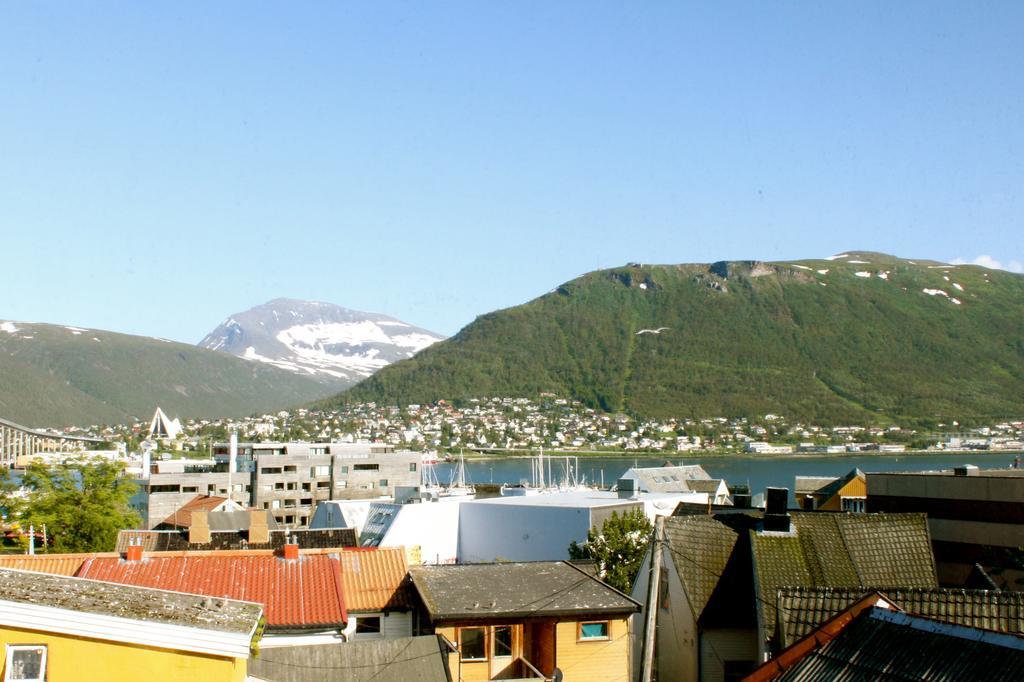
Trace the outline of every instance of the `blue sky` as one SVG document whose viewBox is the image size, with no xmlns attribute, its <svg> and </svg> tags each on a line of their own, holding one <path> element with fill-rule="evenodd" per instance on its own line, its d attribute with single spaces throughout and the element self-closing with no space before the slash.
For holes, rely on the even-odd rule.
<svg viewBox="0 0 1024 682">
<path fill-rule="evenodd" d="M 1018 270 L 1024 260 L 1024 60 L 1022 3 L 588 3 L 3 3 L 0 16 L 0 318 L 73 324 L 196 342 L 229 314 L 282 295 L 386 313 L 449 335 L 483 312 L 524 302 L 586 271 L 626 263 L 820 257 L 851 249 L 878 250 L 908 257 L 991 261 Z"/>
</svg>

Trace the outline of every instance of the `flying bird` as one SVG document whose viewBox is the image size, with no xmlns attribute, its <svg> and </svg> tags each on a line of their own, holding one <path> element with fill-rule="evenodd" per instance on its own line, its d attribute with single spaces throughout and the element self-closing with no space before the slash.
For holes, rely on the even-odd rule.
<svg viewBox="0 0 1024 682">
<path fill-rule="evenodd" d="M 670 329 L 669 327 L 660 327 L 655 329 L 642 329 L 637 331 L 635 335 L 648 334 L 646 333 L 655 334 L 660 334 L 662 331 Z"/>
</svg>

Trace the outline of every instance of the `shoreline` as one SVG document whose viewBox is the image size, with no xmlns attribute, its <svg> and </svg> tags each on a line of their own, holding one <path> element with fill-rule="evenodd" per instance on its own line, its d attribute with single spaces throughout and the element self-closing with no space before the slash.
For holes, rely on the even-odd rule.
<svg viewBox="0 0 1024 682">
<path fill-rule="evenodd" d="M 543 454 L 559 460 L 568 457 L 578 457 L 582 459 L 600 458 L 615 459 L 646 459 L 663 458 L 667 460 L 679 459 L 730 458 L 744 457 L 761 460 L 814 458 L 879 457 L 965 455 L 978 456 L 1024 455 L 1024 450 L 966 450 L 909 450 L 902 452 L 888 452 L 868 451 L 837 453 L 809 453 L 763 454 L 728 451 L 712 451 L 696 453 L 691 452 L 627 451 L 573 451 L 557 450 L 547 451 Z M 499 459 L 536 459 L 538 451 L 515 450 L 513 451 L 486 453 L 478 451 L 463 457 L 467 461 L 487 461 Z M 459 458 L 453 457 L 451 462 L 447 462 L 442 458 L 440 462 L 453 463 Z"/>
</svg>

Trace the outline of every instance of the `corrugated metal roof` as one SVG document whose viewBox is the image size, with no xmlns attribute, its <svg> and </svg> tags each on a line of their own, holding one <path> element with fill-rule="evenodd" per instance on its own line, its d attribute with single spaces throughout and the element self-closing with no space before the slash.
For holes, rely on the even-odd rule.
<svg viewBox="0 0 1024 682">
<path fill-rule="evenodd" d="M 779 676 L 777 680 L 809 682 L 896 680 L 928 680 L 953 682 L 968 679 L 983 679 L 997 682 L 1019 680 L 1024 669 L 1024 642 L 1021 638 L 932 621 L 876 607 L 865 611 L 842 630 L 835 638 L 809 653 Z"/>
<path fill-rule="evenodd" d="M 288 560 L 272 554 L 252 555 L 204 554 L 168 557 L 147 555 L 140 561 L 127 561 L 119 557 L 99 557 L 87 560 L 79 572 L 79 577 L 168 590 L 262 603 L 269 628 L 296 629 L 342 627 L 347 619 L 338 560 L 332 555 L 300 555 L 299 560 Z"/>
<path fill-rule="evenodd" d="M 347 682 L 450 682 L 451 678 L 447 663 L 449 648 L 442 635 L 425 635 L 416 637 L 359 641 L 333 644 L 264 648 L 257 657 L 249 658 L 248 671 L 253 677 L 270 682 L 332 682 L 343 679 Z"/>
<path fill-rule="evenodd" d="M 778 591 L 779 646 L 789 646 L 814 630 L 817 626 L 833 617 L 870 592 L 877 591 L 894 604 L 908 613 L 954 624 L 1019 635 L 1024 635 L 1024 593 L 938 588 L 930 589 L 878 588 L 870 590 L 856 588 L 790 587 Z"/>
<path fill-rule="evenodd" d="M 78 553 L 76 554 L 48 554 L 26 555 L 0 555 L 0 568 L 14 569 L 44 573 L 55 575 L 72 576 L 76 574 L 87 559 L 98 555 L 94 553 Z M 105 555 L 115 557 L 117 554 L 109 553 Z"/>
<path fill-rule="evenodd" d="M 408 567 L 404 547 L 393 548 L 355 549 L 345 550 L 338 555 L 341 567 L 341 576 L 346 606 L 349 611 L 375 612 L 379 611 L 404 610 L 411 607 L 409 591 Z"/>
</svg>

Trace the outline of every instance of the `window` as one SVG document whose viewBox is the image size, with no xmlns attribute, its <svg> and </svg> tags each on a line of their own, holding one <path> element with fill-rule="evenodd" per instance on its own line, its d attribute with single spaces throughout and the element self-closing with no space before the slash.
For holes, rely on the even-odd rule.
<svg viewBox="0 0 1024 682">
<path fill-rule="evenodd" d="M 388 486 L 388 479 L 381 479 L 379 482 L 379 487 L 384 488 Z"/>
<path fill-rule="evenodd" d="M 339 481 L 337 481 L 336 486 L 339 489 L 345 489 L 347 486 L 347 482 L 343 480 Z"/>
<path fill-rule="evenodd" d="M 845 496 L 841 498 L 841 507 L 843 511 L 862 513 L 866 511 L 866 497 L 845 497 Z"/>
<path fill-rule="evenodd" d="M 181 488 L 181 492 L 186 493 L 197 493 L 198 491 L 198 486 L 184 486 Z"/>
<path fill-rule="evenodd" d="M 349 471 L 349 466 L 347 465 L 343 465 L 341 466 L 340 467 L 340 473 L 347 474 Z"/>
<path fill-rule="evenodd" d="M 495 626 L 493 630 L 493 657 L 508 657 L 512 656 L 513 642 L 513 630 L 512 626 Z"/>
<path fill-rule="evenodd" d="M 415 463 L 410 463 L 409 466 L 409 471 L 412 472 L 416 472 L 417 470 L 417 464 Z"/>
<path fill-rule="evenodd" d="M 309 482 L 306 482 L 302 483 L 302 490 L 305 491 L 310 491 L 311 489 L 311 483 Z"/>
<path fill-rule="evenodd" d="M 278 482 L 274 484 L 274 489 L 277 490 L 284 490 L 284 483 L 282 482 Z"/>
<path fill-rule="evenodd" d="M 467 661 L 483 661 L 487 660 L 486 653 L 486 630 L 483 628 L 463 628 L 459 630 L 459 640 L 460 660 L 464 662 Z"/>
<path fill-rule="evenodd" d="M 330 467 L 327 465 L 318 465 L 311 468 L 311 476 L 318 477 L 324 477 L 330 475 Z"/>
<path fill-rule="evenodd" d="M 320 489 L 329 489 L 330 487 L 330 482 L 328 481 L 321 481 L 317 483 L 317 488 Z"/>
<path fill-rule="evenodd" d="M 355 464 L 352 468 L 356 471 L 379 471 L 379 464 Z"/>
<path fill-rule="evenodd" d="M 365 636 L 381 635 L 381 616 L 358 616 L 356 620 L 356 629 L 355 634 Z"/>
<path fill-rule="evenodd" d="M 595 621 L 593 622 L 583 622 L 579 624 L 579 634 L 578 639 L 582 641 L 603 640 L 609 639 L 609 621 Z"/>
<path fill-rule="evenodd" d="M 295 482 L 288 482 L 286 485 L 286 489 L 289 490 L 296 490 L 297 488 L 297 483 Z"/>
<path fill-rule="evenodd" d="M 287 473 L 297 473 L 297 469 L 296 465 L 286 465 L 288 466 L 284 466 L 284 472 Z"/>
<path fill-rule="evenodd" d="M 281 474 L 282 472 L 281 467 L 264 467 L 260 469 L 260 474 Z"/>
<path fill-rule="evenodd" d="M 4 678 L 4 682 L 16 680 L 43 682 L 46 678 L 46 665 L 47 649 L 46 645 L 6 645 L 6 659 L 7 663 Z"/>
</svg>

